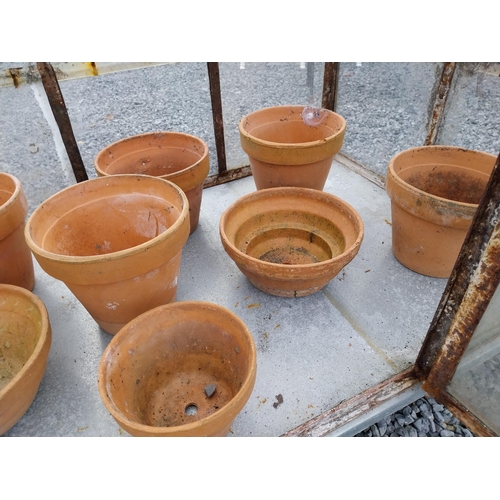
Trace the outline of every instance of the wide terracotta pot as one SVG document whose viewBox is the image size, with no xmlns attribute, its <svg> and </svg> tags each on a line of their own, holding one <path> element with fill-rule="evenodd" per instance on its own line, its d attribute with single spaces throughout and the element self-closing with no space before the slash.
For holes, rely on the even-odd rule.
<svg viewBox="0 0 500 500">
<path fill-rule="evenodd" d="M 493 155 L 482 152 L 447 146 L 424 146 L 403 151 L 393 157 L 389 163 L 386 181 L 386 190 L 391 199 L 392 221 L 392 251 L 397 260 L 406 267 L 418 273 L 433 277 L 448 278 L 450 275 L 487 183 L 496 159 Z"/>
<path fill-rule="evenodd" d="M 110 334 L 114 334 L 129 321 L 149 309 L 175 300 L 182 250 L 189 236 L 188 202 L 185 194 L 173 183 L 156 177 L 137 175 L 119 175 L 92 179 L 64 189 L 41 204 L 28 219 L 25 232 L 27 242 L 43 270 L 55 278 L 64 282 L 100 326 Z"/>
<path fill-rule="evenodd" d="M 133 136 L 111 144 L 98 153 L 94 162 L 96 171 L 99 176 L 122 174 L 141 174 L 160 177 L 174 183 L 183 190 L 189 200 L 190 226 L 190 234 L 198 227 L 202 198 L 203 184 L 209 172 L 209 152 L 207 144 L 199 138 L 188 134 L 175 132 L 156 132 Z"/>
<path fill-rule="evenodd" d="M 334 156 L 342 147 L 347 122 L 343 117 L 329 110 L 299 106 L 276 106 L 255 111 L 244 117 L 239 124 L 241 146 L 248 155 L 255 184 L 258 190 L 273 187 L 302 187 L 322 190 L 324 186 L 332 164 Z"/>
<path fill-rule="evenodd" d="M 24 237 L 25 219 L 28 212 L 28 204 L 20 182 L 17 178 L 9 174 L 0 171 L 0 283 L 10 284 L 23 287 L 30 291 L 34 289 L 35 282 L 33 262 L 31 252 L 27 245 Z"/>
<path fill-rule="evenodd" d="M 11 285 L 0 284 L 0 435 L 3 435 L 20 420 L 33 402 L 44 374 L 51 343 L 51 328 L 47 311 L 42 301 L 35 295 L 24 288 Z"/>
<path fill-rule="evenodd" d="M 98 388 L 105 406 L 119 425 L 133 436 L 226 436 L 233 421 L 246 404 L 254 387 L 256 375 L 256 350 L 252 336 L 245 324 L 231 311 L 215 304 L 196 301 L 189 301 L 160 306 L 141 315 L 123 327 L 111 341 L 103 354 L 98 371 Z"/>
<path fill-rule="evenodd" d="M 288 187 L 261 190 L 241 197 L 224 212 L 220 220 L 220 236 L 224 249 L 251 283 L 259 289 L 270 294 L 285 297 L 297 297 L 309 295 L 320 290 L 347 264 L 357 255 L 364 235 L 364 226 L 359 214 L 347 203 L 334 195 L 313 189 Z"/>
</svg>

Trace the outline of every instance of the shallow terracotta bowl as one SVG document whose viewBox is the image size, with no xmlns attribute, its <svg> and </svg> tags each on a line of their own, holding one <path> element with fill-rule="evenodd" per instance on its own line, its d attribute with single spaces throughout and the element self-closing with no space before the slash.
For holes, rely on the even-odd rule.
<svg viewBox="0 0 500 500">
<path fill-rule="evenodd" d="M 312 294 L 324 287 L 358 253 L 364 234 L 364 226 L 359 214 L 348 203 L 333 195 L 313 189 L 286 187 L 262 190 L 243 196 L 224 212 L 220 221 L 220 236 L 225 250 L 253 285 L 269 294 L 286 297 L 298 297 Z"/>
</svg>

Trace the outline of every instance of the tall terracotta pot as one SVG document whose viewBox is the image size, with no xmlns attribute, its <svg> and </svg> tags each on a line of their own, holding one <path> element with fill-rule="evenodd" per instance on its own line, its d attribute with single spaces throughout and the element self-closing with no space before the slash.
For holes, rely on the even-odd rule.
<svg viewBox="0 0 500 500">
<path fill-rule="evenodd" d="M 392 221 L 392 251 L 398 261 L 411 270 L 430 277 L 446 278 L 450 275 L 487 183 L 496 159 L 493 155 L 482 152 L 446 146 L 424 146 L 403 151 L 392 158 L 389 164 L 386 181 L 386 190 L 391 199 Z"/>
<path fill-rule="evenodd" d="M 98 153 L 94 163 L 96 171 L 99 176 L 122 174 L 141 174 L 160 177 L 174 183 L 183 190 L 189 200 L 190 226 L 190 234 L 198 227 L 202 199 L 203 183 L 209 172 L 209 153 L 207 144 L 199 138 L 188 134 L 175 132 L 155 132 L 130 137 L 111 144 Z"/>
<path fill-rule="evenodd" d="M 27 242 L 41 266 L 50 275 L 64 282 L 102 328 L 113 335 L 129 321 L 149 309 L 175 300 L 182 249 L 189 235 L 188 201 L 182 190 L 169 181 L 149 176 L 133 175 L 118 175 L 89 180 L 64 189 L 41 204 L 28 219 L 25 232 Z"/>
<path fill-rule="evenodd" d="M 25 219 L 28 212 L 28 204 L 20 182 L 17 178 L 9 174 L 0 172 L 0 283 L 10 284 L 33 290 L 35 283 L 34 270 L 31 252 L 27 245 L 24 237 Z"/>
<path fill-rule="evenodd" d="M 36 295 L 21 287 L 2 284 L 0 288 L 0 436 L 4 434 L 20 420 L 32 403 L 36 395 L 45 370 L 51 343 L 51 327 L 47 311 L 44 304 Z"/>
<path fill-rule="evenodd" d="M 244 117 L 239 124 L 240 139 L 243 150 L 248 154 L 252 172 L 257 189 L 286 186 L 311 188 L 319 190 L 323 189 L 335 155 L 342 147 L 346 126 L 345 118 L 331 111 L 301 106 L 276 106 L 256 111 Z"/>
<path fill-rule="evenodd" d="M 120 426 L 134 436 L 178 437 L 183 436 L 225 436 L 229 431 L 232 422 L 245 405 L 251 395 L 256 377 L 256 350 L 252 335 L 240 318 L 226 308 L 211 303 L 196 301 L 186 301 L 158 307 L 139 316 L 122 328 L 112 340 L 104 352 L 99 366 L 98 385 L 100 395 L 107 409 Z"/>
</svg>

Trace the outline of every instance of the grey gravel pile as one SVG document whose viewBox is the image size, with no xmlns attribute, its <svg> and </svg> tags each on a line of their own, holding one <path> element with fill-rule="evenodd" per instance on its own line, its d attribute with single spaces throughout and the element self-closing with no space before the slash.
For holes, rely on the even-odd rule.
<svg viewBox="0 0 500 500">
<path fill-rule="evenodd" d="M 465 427 L 453 414 L 442 405 L 437 403 L 433 398 L 428 397 L 424 397 L 405 407 L 401 410 L 372 425 L 354 437 L 474 437 L 470 430 Z"/>
</svg>

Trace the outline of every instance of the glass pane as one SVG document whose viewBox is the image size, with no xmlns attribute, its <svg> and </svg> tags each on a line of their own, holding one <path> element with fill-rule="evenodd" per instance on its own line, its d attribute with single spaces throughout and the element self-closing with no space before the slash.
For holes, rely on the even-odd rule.
<svg viewBox="0 0 500 500">
<path fill-rule="evenodd" d="M 498 287 L 479 324 L 448 388 L 448 392 L 500 436 L 500 289 Z"/>
<path fill-rule="evenodd" d="M 347 121 L 347 125 L 343 147 L 341 152 L 368 168 L 377 172 L 385 178 L 388 162 L 397 153 L 406 149 L 423 145 L 426 137 L 429 118 L 434 102 L 434 88 L 441 75 L 442 63 L 341 63 L 338 91 L 337 110 Z"/>
<path fill-rule="evenodd" d="M 249 164 L 248 157 L 241 148 L 239 136 L 238 124 L 245 115 L 262 108 L 281 105 L 309 105 L 321 108 L 324 66 L 322 62 L 309 63 L 287 62 L 261 63 L 247 63 L 220 63 L 220 72 L 227 165 L 229 169 Z"/>
<path fill-rule="evenodd" d="M 500 63 L 458 63 L 456 68 L 452 86 L 448 99 L 444 118 L 437 142 L 441 144 L 451 145 L 488 152 L 497 155 L 500 150 L 500 136 L 498 132 L 498 117 L 500 113 Z"/>
</svg>

